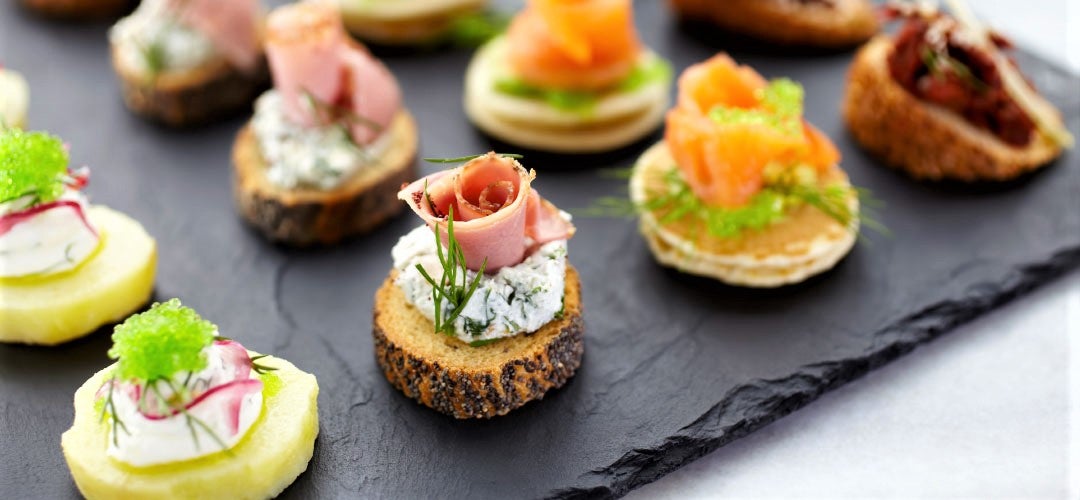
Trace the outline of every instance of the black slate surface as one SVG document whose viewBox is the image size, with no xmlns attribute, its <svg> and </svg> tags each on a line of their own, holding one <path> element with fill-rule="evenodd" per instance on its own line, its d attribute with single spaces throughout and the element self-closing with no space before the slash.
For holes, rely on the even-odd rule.
<svg viewBox="0 0 1080 500">
<path fill-rule="evenodd" d="M 152 126 L 124 112 L 108 64 L 104 25 L 54 24 L 31 18 L 3 1 L 0 5 L 0 61 L 25 73 L 33 85 L 32 127 L 53 131 L 71 143 L 74 163 L 93 165 L 92 199 L 137 217 L 161 244 L 157 298 L 179 297 L 250 348 L 282 356 L 319 376 L 321 431 L 310 467 L 284 495 L 289 498 L 618 496 L 812 401 L 817 396 L 1062 273 L 1080 263 L 1080 159 L 1072 152 L 1045 171 L 1009 186 L 974 189 L 921 185 L 873 163 L 846 135 L 837 110 L 850 53 L 791 57 L 732 45 L 735 57 L 771 77 L 787 75 L 806 85 L 808 118 L 837 141 L 852 179 L 889 204 L 880 217 L 894 236 L 871 235 L 836 270 L 802 285 L 775 291 L 740 290 L 664 270 L 653 263 L 632 221 L 578 218 L 570 255 L 583 277 L 587 330 L 585 366 L 566 387 L 507 416 L 488 421 L 458 422 L 415 404 L 390 387 L 374 364 L 370 336 L 372 295 L 390 266 L 389 249 L 417 220 L 401 217 L 369 237 L 330 248 L 300 251 L 268 245 L 238 220 L 231 205 L 229 147 L 241 119 L 200 130 L 178 132 Z M 78 496 L 60 453 L 59 436 L 72 423 L 72 393 L 90 374 L 106 365 L 107 330 L 58 348 L 0 346 L 0 498 L 64 498 Z M 465 122 L 460 106 L 461 77 L 469 51 L 452 50 L 386 57 L 403 84 L 408 104 L 420 120 L 423 156 L 453 156 L 485 151 L 489 144 Z M 597 196 L 623 193 L 623 185 L 590 169 L 566 169 L 558 159 L 532 155 L 525 162 L 541 171 L 537 187 L 562 208 L 584 207 Z M 717 47 L 687 36 L 663 9 L 662 2 L 638 1 L 638 23 L 648 44 L 682 68 L 712 54 Z M 1073 133 L 1080 131 L 1078 79 L 1029 56 L 1019 58 L 1029 77 L 1065 111 Z M 591 167 L 627 166 L 646 143 L 619 154 L 576 161 Z"/>
</svg>

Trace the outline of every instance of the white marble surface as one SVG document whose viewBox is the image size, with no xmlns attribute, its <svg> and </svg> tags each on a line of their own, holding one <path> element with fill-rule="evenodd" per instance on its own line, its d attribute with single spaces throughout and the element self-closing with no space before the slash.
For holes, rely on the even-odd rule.
<svg viewBox="0 0 1080 500">
<path fill-rule="evenodd" d="M 657 481 L 631 493 L 628 498 L 1067 498 L 1080 499 L 1080 272 L 1074 272 L 1060 280 L 956 330 L 861 379 L 828 394 L 812 404 Z M 973 0 L 969 2 L 980 15 L 1024 47 L 1080 72 L 1080 0 Z"/>
</svg>

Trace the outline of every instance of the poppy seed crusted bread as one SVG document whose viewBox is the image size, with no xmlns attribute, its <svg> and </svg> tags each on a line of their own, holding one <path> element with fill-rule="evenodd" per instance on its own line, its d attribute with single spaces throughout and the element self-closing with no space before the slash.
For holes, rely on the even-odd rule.
<svg viewBox="0 0 1080 500">
<path fill-rule="evenodd" d="M 549 390 L 561 387 L 572 377 L 581 363 L 584 349 L 584 327 L 578 274 L 573 267 L 567 266 L 563 314 L 535 332 L 513 336 L 480 347 L 472 347 L 456 339 L 435 332 L 433 324 L 408 302 L 394 280 L 396 273 L 392 272 L 376 294 L 373 331 L 376 359 L 391 385 L 424 405 L 456 418 L 488 418 L 504 414 L 533 400 L 541 399 Z"/>
</svg>

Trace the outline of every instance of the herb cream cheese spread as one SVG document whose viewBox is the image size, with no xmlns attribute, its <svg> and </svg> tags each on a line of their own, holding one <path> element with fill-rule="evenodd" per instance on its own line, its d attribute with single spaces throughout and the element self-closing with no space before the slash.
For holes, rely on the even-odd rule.
<svg viewBox="0 0 1080 500">
<path fill-rule="evenodd" d="M 481 343 L 537 330 L 562 314 L 565 288 L 567 241 L 563 239 L 549 242 L 541 246 L 519 264 L 502 268 L 494 274 L 482 276 L 475 291 L 454 323 L 454 336 L 466 343 Z M 431 285 L 416 268 L 419 263 L 437 282 L 442 277 L 433 230 L 426 226 L 420 226 L 401 238 L 391 251 L 397 275 L 395 283 L 404 293 L 406 300 L 429 319 L 435 320 L 435 305 Z M 444 299 L 442 307 L 443 315 L 451 312 Z M 469 271 L 468 282 L 472 282 L 476 273 Z"/>
<path fill-rule="evenodd" d="M 308 187 L 326 190 L 334 189 L 355 173 L 380 157 L 390 144 L 391 134 L 386 132 L 369 145 L 357 146 L 346 127 L 338 124 L 320 125 L 312 127 L 303 126 L 290 121 L 285 114 L 281 94 L 275 90 L 270 90 L 262 95 L 256 102 L 252 128 L 259 144 L 261 153 L 267 165 L 267 177 L 272 184 L 285 189 Z"/>
<path fill-rule="evenodd" d="M 169 6 L 169 0 L 143 0 L 135 12 L 121 20 L 109 32 L 110 41 L 117 47 L 119 57 L 124 66 L 134 68 L 144 74 L 153 75 L 163 71 L 184 71 L 194 69 L 219 56 L 218 52 L 210 38 L 196 30 L 182 24 Z"/>
</svg>

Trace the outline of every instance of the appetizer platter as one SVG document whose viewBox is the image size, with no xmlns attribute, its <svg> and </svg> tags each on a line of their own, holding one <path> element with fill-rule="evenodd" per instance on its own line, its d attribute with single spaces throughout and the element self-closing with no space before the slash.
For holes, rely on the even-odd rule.
<svg viewBox="0 0 1080 500">
<path fill-rule="evenodd" d="M 157 256 L 152 309 L 91 335 L 52 347 L 0 344 L 0 462 L 26 465 L 0 468 L 0 498 L 66 498 L 115 492 L 116 470 L 95 465 L 123 450 L 110 448 L 95 402 L 102 387 L 132 388 L 204 369 L 200 363 L 161 373 L 137 373 L 136 336 L 171 332 L 167 324 L 196 330 L 207 355 L 227 349 L 272 366 L 296 393 L 264 392 L 264 419 L 251 425 L 248 437 L 273 433 L 284 441 L 275 443 L 229 434 L 224 455 L 165 457 L 183 461 L 138 477 L 145 495 L 201 478 L 260 497 L 281 491 L 280 498 L 396 497 L 617 497 L 809 403 L 815 398 L 1080 265 L 1080 158 L 1073 149 L 1010 182 L 972 185 L 918 181 L 863 148 L 842 111 L 856 51 L 786 57 L 782 51 L 718 45 L 685 29 L 667 2 L 634 1 L 634 23 L 641 46 L 671 62 L 671 79 L 698 65 L 757 77 L 721 86 L 789 97 L 745 104 L 762 112 L 750 121 L 796 126 L 797 136 L 836 148 L 819 155 L 793 157 L 820 168 L 815 178 L 869 190 L 849 219 L 820 218 L 822 233 L 837 234 L 834 253 L 785 286 L 771 289 L 670 263 L 651 247 L 659 232 L 642 234 L 643 213 L 605 213 L 603 200 L 629 202 L 632 167 L 655 164 L 661 176 L 675 168 L 714 168 L 688 160 L 687 128 L 662 127 L 614 153 L 576 157 L 508 147 L 468 123 L 465 74 L 476 51 L 453 47 L 415 52 L 376 51 L 364 63 L 384 65 L 400 87 L 400 104 L 383 111 L 412 116 L 414 156 L 449 161 L 408 163 L 416 171 L 375 206 L 401 212 L 361 235 L 304 248 L 272 243 L 238 212 L 234 145 L 252 115 L 243 114 L 182 131 L 156 125 L 128 111 L 110 62 L 109 24 L 56 24 L 8 2 L 0 3 L 0 62 L 23 75 L 32 100 L 24 124 L 63 138 L 71 166 L 90 165 L 94 179 L 83 189 L 93 201 L 140 222 Z M 425 311 L 425 297 L 486 289 L 495 297 L 500 274 L 478 273 L 484 267 L 531 270 L 546 284 L 530 300 L 506 293 L 503 302 L 523 308 L 497 314 L 527 326 L 487 320 L 487 311 L 461 312 L 447 336 Z M 1059 111 L 1072 135 L 1080 133 L 1078 79 L 1020 49 L 1012 52 L 1025 78 Z M 746 161 L 729 166 L 756 170 L 763 181 L 735 187 L 741 197 L 775 186 L 762 165 Z M 662 107 L 669 121 L 683 119 L 679 93 L 696 88 L 693 83 L 667 92 Z M 741 201 L 697 190 L 684 177 L 685 191 L 703 202 Z M 282 473 L 243 477 L 247 465 L 275 467 Z M 510 234 L 490 229 L 516 217 L 525 221 Z M 497 0 L 492 7 L 514 15 L 523 3 Z M 742 120 L 710 112 L 711 124 L 738 125 Z M 474 174 L 495 180 L 479 193 L 469 180 Z M 652 162 L 661 143 L 675 161 Z M 414 263 L 439 275 L 405 275 Z M 240 383 L 253 385 L 264 376 L 253 370 Z M 887 234 L 871 230 L 866 216 L 887 228 Z M 476 245 L 494 248 L 477 262 Z M 280 455 L 280 443 L 296 448 L 295 455 Z M 840 230 L 862 221 L 858 235 Z M 801 87 L 799 114 L 790 105 Z M 128 418 L 141 412 L 129 399 Z M 234 340 L 206 337 L 211 329 Z"/>
</svg>

